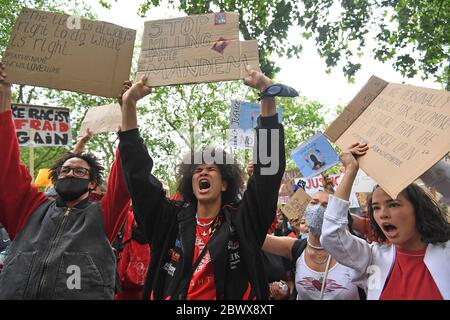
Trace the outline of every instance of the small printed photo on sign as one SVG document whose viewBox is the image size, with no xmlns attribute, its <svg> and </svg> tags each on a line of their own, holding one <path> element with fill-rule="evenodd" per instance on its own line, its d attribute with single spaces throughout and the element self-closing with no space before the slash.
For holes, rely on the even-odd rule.
<svg viewBox="0 0 450 320">
<path fill-rule="evenodd" d="M 295 149 L 291 154 L 292 159 L 293 159 L 303 176 L 304 177 L 308 177 L 317 175 L 326 170 L 332 167 L 339 162 L 339 157 L 331 145 L 323 134 L 319 132 L 318 133 Z"/>
<path fill-rule="evenodd" d="M 211 48 L 213 50 L 219 53 L 219 54 L 223 55 L 224 52 L 226 47 L 227 47 L 230 42 L 230 41 L 222 37 L 220 37 L 213 45 Z"/>
<path fill-rule="evenodd" d="M 223 11 L 222 13 L 216 13 L 215 16 L 215 25 L 219 25 L 227 23 L 226 22 L 226 15 Z"/>
</svg>

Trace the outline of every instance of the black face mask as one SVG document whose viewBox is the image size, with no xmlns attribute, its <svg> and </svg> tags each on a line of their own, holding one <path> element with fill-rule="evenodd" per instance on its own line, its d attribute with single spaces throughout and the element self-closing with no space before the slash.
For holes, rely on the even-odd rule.
<svg viewBox="0 0 450 320">
<path fill-rule="evenodd" d="M 63 179 L 58 179 L 55 185 L 55 189 L 59 196 L 65 201 L 72 201 L 77 199 L 90 190 L 88 188 L 89 183 L 89 179 L 75 178 L 65 178 Z"/>
</svg>

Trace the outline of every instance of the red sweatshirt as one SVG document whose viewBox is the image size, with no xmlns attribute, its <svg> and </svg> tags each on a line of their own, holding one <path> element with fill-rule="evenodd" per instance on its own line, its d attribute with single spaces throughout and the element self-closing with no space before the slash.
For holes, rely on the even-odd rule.
<svg viewBox="0 0 450 320">
<path fill-rule="evenodd" d="M 12 241 L 18 233 L 19 234 L 33 212 L 48 198 L 31 183 L 32 178 L 24 164 L 20 163 L 20 150 L 16 135 L 15 127 L 12 118 L 12 111 L 7 111 L 0 114 L 0 161 L 1 165 L 0 176 L 0 223 L 4 226 Z M 118 150 L 116 152 L 116 159 L 113 163 L 108 181 L 107 191 L 101 201 L 104 228 L 106 236 L 112 242 L 125 220 L 127 211 L 125 209 L 128 205 L 130 199 L 122 172 L 121 163 Z"/>
</svg>

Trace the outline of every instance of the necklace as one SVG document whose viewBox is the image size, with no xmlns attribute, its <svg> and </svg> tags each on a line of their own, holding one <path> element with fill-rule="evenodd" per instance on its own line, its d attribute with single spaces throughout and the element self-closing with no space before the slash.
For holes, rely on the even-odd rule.
<svg viewBox="0 0 450 320">
<path fill-rule="evenodd" d="M 214 219 L 207 223 L 201 223 L 199 220 L 198 216 L 196 214 L 196 219 L 197 225 L 202 226 L 200 227 L 206 228 L 210 226 L 214 220 Z M 201 234 L 202 236 L 206 236 L 207 234 L 205 230 L 205 228 Z"/>
<path fill-rule="evenodd" d="M 307 245 L 312 248 L 318 250 L 324 250 L 324 247 L 320 246 L 315 246 L 311 244 L 310 243 L 308 238 L 307 241 Z"/>
<path fill-rule="evenodd" d="M 307 248 L 307 252 L 308 252 L 310 257 L 313 261 L 315 263 L 319 265 L 321 265 L 327 262 L 329 255 L 328 253 L 324 258 L 320 259 L 313 258 L 313 254 L 312 253 L 309 249 L 310 248 Z"/>
</svg>

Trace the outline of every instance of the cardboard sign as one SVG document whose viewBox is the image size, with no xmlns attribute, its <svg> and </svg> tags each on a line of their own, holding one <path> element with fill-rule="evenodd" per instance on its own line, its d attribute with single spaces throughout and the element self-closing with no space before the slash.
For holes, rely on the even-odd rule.
<svg viewBox="0 0 450 320">
<path fill-rule="evenodd" d="M 232 105 L 230 113 L 230 129 L 228 132 L 228 137 L 229 145 L 234 148 L 253 149 L 255 139 L 253 130 L 257 125 L 257 120 L 260 115 L 260 104 L 240 101 L 236 100 L 232 100 Z M 282 108 L 277 108 L 278 119 L 281 124 L 282 121 Z"/>
<path fill-rule="evenodd" d="M 149 21 L 145 22 L 141 53 L 138 64 L 137 79 L 140 79 L 145 74 L 148 78 L 147 84 L 152 87 L 179 84 L 200 83 L 218 81 L 242 79 L 248 75 L 245 68 L 248 64 L 259 71 L 259 54 L 256 40 L 244 41 L 239 41 L 239 13 L 217 13 L 213 14 L 194 15 L 182 18 Z"/>
<path fill-rule="evenodd" d="M 119 126 L 121 125 L 122 117 L 121 109 L 119 103 L 89 108 L 83 121 L 80 128 L 79 135 L 81 136 L 85 134 L 88 127 L 93 134 L 107 132 L 116 132 Z"/>
<path fill-rule="evenodd" d="M 392 83 L 388 84 L 377 78 L 371 78 L 366 86 L 358 93 L 357 97 L 366 97 L 366 99 L 355 98 L 344 111 L 348 109 L 361 111 L 355 120 L 346 122 L 339 116 L 324 133 L 342 149 L 346 149 L 356 141 L 368 143 L 369 147 L 367 154 L 359 159 L 359 165 L 365 172 L 377 181 L 380 185 L 394 200 L 401 191 L 447 154 L 450 150 L 450 92 Z M 373 88 L 377 88 L 378 95 L 372 100 L 374 92 Z M 367 106 L 364 100 L 371 101 Z"/>
<path fill-rule="evenodd" d="M 291 156 L 302 174 L 305 178 L 316 175 L 330 168 L 339 162 L 339 157 L 333 148 L 322 133 L 318 133 L 303 143 L 291 152 Z"/>
<path fill-rule="evenodd" d="M 34 141 L 34 146 L 66 146 L 72 144 L 70 117 L 70 111 L 67 109 L 19 104 L 12 104 L 12 112 L 15 125 L 17 138 L 20 146 L 27 146 Z"/>
<path fill-rule="evenodd" d="M 311 199 L 309 195 L 301 189 L 300 189 L 291 196 L 286 204 L 282 209 L 282 213 L 289 219 L 301 219 L 302 216 Z"/>
<path fill-rule="evenodd" d="M 377 183 L 370 177 L 361 170 L 358 171 L 358 172 L 351 190 L 352 193 L 369 193 L 373 191 L 373 189 Z M 323 180 L 323 176 L 317 176 L 306 179 L 307 178 L 298 178 L 294 180 L 297 185 L 299 180 L 304 181 L 305 185 L 305 191 L 311 196 L 320 191 L 324 191 Z M 344 174 L 340 173 L 340 174 L 332 175 L 328 176 L 331 181 L 335 190 L 340 183 Z"/>
<path fill-rule="evenodd" d="M 131 29 L 127 29 L 110 23 L 88 20 L 63 14 L 46 12 L 24 8 L 17 19 L 9 40 L 8 46 L 3 59 L 8 75 L 8 79 L 11 83 L 32 85 L 73 91 L 92 94 L 107 97 L 116 97 L 120 95 L 123 81 L 129 79 L 131 63 L 136 31 Z"/>
</svg>

